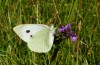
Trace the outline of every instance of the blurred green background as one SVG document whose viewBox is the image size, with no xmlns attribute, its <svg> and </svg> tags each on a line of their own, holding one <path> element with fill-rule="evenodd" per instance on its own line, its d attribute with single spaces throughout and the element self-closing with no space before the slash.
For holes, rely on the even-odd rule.
<svg viewBox="0 0 100 65">
<path fill-rule="evenodd" d="M 98 0 L 0 0 L 0 65 L 100 65 L 100 1 Z M 47 24 L 49 19 L 54 18 L 55 16 L 57 17 L 56 21 L 54 23 L 58 30 L 60 24 L 65 25 L 69 23 L 71 24 L 72 28 L 73 31 L 78 35 L 78 39 L 75 43 L 70 40 L 71 39 L 62 40 L 62 41 L 59 46 L 60 48 L 57 53 L 55 58 L 52 62 L 50 61 L 53 56 L 55 47 L 55 45 L 54 44 L 52 48 L 48 53 L 42 54 L 41 52 L 41 54 L 33 52 L 27 47 L 27 44 L 18 37 L 13 30 L 13 27 L 20 24 L 38 24 L 36 23 L 43 24 Z M 38 22 L 37 20 L 38 17 Z"/>
</svg>

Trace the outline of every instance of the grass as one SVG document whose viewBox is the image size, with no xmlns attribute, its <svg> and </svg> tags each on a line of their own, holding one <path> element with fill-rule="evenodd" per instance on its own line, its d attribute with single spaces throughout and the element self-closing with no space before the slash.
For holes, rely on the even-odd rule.
<svg viewBox="0 0 100 65">
<path fill-rule="evenodd" d="M 47 0 L 49 1 L 43 0 L 36 0 L 38 1 L 32 0 L 0 0 L 0 41 L 0 65 L 100 65 L 100 14 L 100 1 L 98 0 Z M 75 43 L 73 42 L 69 39 L 62 40 L 62 41 L 57 43 L 59 48 L 57 54 L 55 54 L 55 49 L 57 50 L 55 45 L 53 45 L 52 49 L 47 53 L 43 54 L 42 52 L 41 54 L 30 51 L 28 47 L 27 48 L 27 44 L 18 37 L 13 30 L 13 26 L 14 28 L 16 25 L 29 23 L 34 24 L 40 23 L 43 24 L 47 24 L 49 19 L 53 18 L 56 17 L 57 17 L 55 23 L 54 21 L 55 28 L 56 26 L 58 30 L 60 24 L 65 25 L 69 23 L 71 24 L 72 28 L 73 31 L 78 35 L 78 39 Z M 53 58 L 54 56 L 54 58 L 51 63 L 51 58 Z M 38 21 L 37 19 L 38 16 Z"/>
</svg>

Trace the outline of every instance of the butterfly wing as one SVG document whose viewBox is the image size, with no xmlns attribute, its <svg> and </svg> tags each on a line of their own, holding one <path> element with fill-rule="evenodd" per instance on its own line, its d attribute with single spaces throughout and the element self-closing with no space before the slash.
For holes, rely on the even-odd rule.
<svg viewBox="0 0 100 65">
<path fill-rule="evenodd" d="M 43 53 L 47 52 L 51 49 L 53 42 L 54 38 L 53 33 L 51 33 L 49 28 L 45 28 L 41 30 L 35 34 L 31 36 L 31 37 L 28 43 L 28 47 L 31 48 L 29 49 L 35 52 Z"/>
<path fill-rule="evenodd" d="M 29 42 L 30 38 L 30 35 L 33 35 L 39 31 L 45 28 L 48 28 L 48 26 L 40 24 L 21 24 L 23 25 L 19 25 L 13 28 L 13 29 L 17 34 L 20 38 L 26 42 Z"/>
</svg>

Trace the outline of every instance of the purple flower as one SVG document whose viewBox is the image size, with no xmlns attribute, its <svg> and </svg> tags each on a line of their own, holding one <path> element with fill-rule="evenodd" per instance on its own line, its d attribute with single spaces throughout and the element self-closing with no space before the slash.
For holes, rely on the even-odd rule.
<svg viewBox="0 0 100 65">
<path fill-rule="evenodd" d="M 70 38 L 74 43 L 76 41 L 78 37 L 76 37 L 78 36 L 74 34 L 70 36 Z"/>
<path fill-rule="evenodd" d="M 73 34 L 73 32 L 72 32 L 70 24 L 65 25 L 67 26 L 62 26 L 62 24 L 58 30 L 59 33 L 60 31 L 62 38 L 64 38 L 69 37 L 74 43 L 77 39 L 78 38 L 77 35 Z"/>
<path fill-rule="evenodd" d="M 69 25 L 68 23 L 65 27 L 65 30 L 70 29 L 71 29 L 70 23 Z"/>
<path fill-rule="evenodd" d="M 57 30 L 60 32 L 64 32 L 64 26 L 60 25 L 60 28 Z"/>
</svg>

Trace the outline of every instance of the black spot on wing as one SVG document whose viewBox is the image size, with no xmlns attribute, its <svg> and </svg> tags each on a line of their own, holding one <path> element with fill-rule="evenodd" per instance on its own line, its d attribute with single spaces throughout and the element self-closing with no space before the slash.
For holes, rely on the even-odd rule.
<svg viewBox="0 0 100 65">
<path fill-rule="evenodd" d="M 30 37 L 33 37 L 33 35 L 30 35 Z"/>
<path fill-rule="evenodd" d="M 26 33 L 29 33 L 30 31 L 31 30 L 26 30 Z"/>
</svg>

